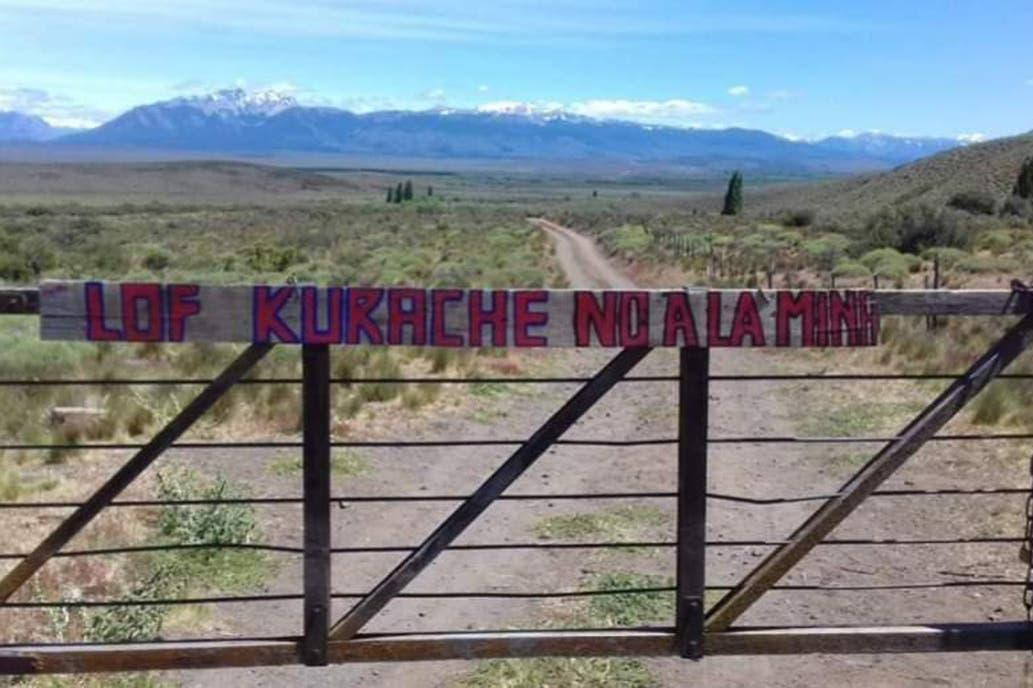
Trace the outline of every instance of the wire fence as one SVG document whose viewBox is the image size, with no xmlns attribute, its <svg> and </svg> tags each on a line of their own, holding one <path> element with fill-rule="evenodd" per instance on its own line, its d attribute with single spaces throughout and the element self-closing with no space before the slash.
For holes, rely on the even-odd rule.
<svg viewBox="0 0 1033 688">
<path fill-rule="evenodd" d="M 302 600 L 302 593 L 264 594 L 132 599 L 17 600 L 0 603 L 0 609 L 57 609 L 265 603 Z M 673 585 L 567 590 L 492 590 L 401 592 L 398 599 L 508 599 L 537 600 L 625 595 L 670 595 L 676 591 Z M 1002 578 L 967 578 L 863 584 L 777 584 L 770 589 L 786 593 L 813 592 L 828 593 L 1022 587 L 1027 581 Z M 68 549 L 54 554 L 57 559 L 210 550 L 249 550 L 296 557 L 305 553 L 304 547 L 273 543 L 204 542 L 184 544 L 152 544 Z M 511 550 L 567 550 L 676 549 L 676 540 L 641 539 L 637 540 L 490 542 L 452 544 L 443 551 L 468 552 Z M 711 383 L 810 381 L 821 382 L 950 381 L 959 375 L 948 373 L 863 374 L 853 373 L 825 373 L 821 374 L 710 375 Z M 1000 535 L 903 538 L 828 538 L 819 547 L 1012 546 L 1025 542 L 1024 535 Z M 331 378 L 331 384 L 435 384 L 458 385 L 515 384 L 582 384 L 592 379 L 584 377 L 486 377 L 464 378 L 434 377 L 382 378 Z M 266 496 L 186 499 L 120 499 L 107 505 L 112 508 L 202 507 L 220 505 L 300 506 L 304 500 L 299 494 Z M 107 378 L 103 379 L 2 379 L 0 387 L 98 386 L 105 387 L 208 385 L 211 378 Z M 1028 496 L 1029 490 L 1000 484 L 996 486 L 881 489 L 870 495 L 875 498 L 1000 498 Z M 679 493 L 672 491 L 573 492 L 504 493 L 497 500 L 514 502 L 640 500 L 675 500 Z M 523 446 L 524 439 L 332 440 L 332 447 L 404 449 L 435 447 Z M 729 436 L 708 438 L 708 444 L 886 444 L 903 436 L 874 436 Z M 705 497 L 718 503 L 756 507 L 825 502 L 843 495 L 839 492 L 767 496 L 708 492 Z M 343 494 L 330 496 L 330 504 L 458 503 L 470 498 L 470 494 Z M 73 450 L 94 451 L 129 451 L 149 446 L 141 442 L 0 442 L 0 450 L 35 451 Z M 177 451 L 267 449 L 301 449 L 300 440 L 256 440 L 252 441 L 184 441 L 170 444 Z M 567 438 L 554 443 L 561 446 L 602 447 L 670 446 L 679 443 L 677 436 L 615 440 Z M 1020 441 L 1033 439 L 1033 433 L 1021 432 L 940 434 L 930 440 L 942 442 Z M 81 508 L 87 503 L 73 500 L 0 500 L 0 510 L 20 511 Z M 330 555 L 341 556 L 368 554 L 411 554 L 418 546 L 409 543 L 330 548 Z M 791 542 L 783 539 L 707 539 L 707 548 L 775 548 Z M 301 385 L 303 379 L 291 377 L 270 378 L 252 377 L 238 382 L 244 385 Z M 624 377 L 622 383 L 678 383 L 679 376 L 646 375 Z M 371 591 L 334 591 L 332 599 L 361 600 Z M 18 561 L 29 552 L 0 551 L 0 561 Z M 996 378 L 1008 381 L 1033 380 L 1033 374 L 1000 374 Z M 736 582 L 705 586 L 707 591 L 724 592 L 736 589 Z M 668 627 L 612 626 L 604 630 L 635 630 Z M 591 626 L 567 630 L 595 630 Z"/>
</svg>

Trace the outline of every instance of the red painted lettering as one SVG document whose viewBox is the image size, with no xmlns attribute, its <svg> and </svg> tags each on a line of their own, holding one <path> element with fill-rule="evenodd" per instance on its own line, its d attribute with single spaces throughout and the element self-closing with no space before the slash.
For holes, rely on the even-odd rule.
<svg viewBox="0 0 1033 688">
<path fill-rule="evenodd" d="M 198 299 L 199 289 L 198 285 L 168 285 L 167 290 L 167 295 L 169 314 L 169 328 L 168 337 L 169 341 L 178 342 L 184 341 L 186 330 L 186 319 L 201 313 L 201 305 Z"/>
<path fill-rule="evenodd" d="M 302 341 L 308 344 L 337 344 L 342 342 L 342 314 L 343 290 L 339 287 L 329 287 L 326 291 L 325 313 L 326 327 L 320 329 L 318 301 L 319 291 L 316 287 L 306 286 L 301 289 L 302 299 L 301 319 Z"/>
<path fill-rule="evenodd" d="M 120 285 L 123 329 L 126 341 L 143 342 L 154 342 L 161 341 L 163 337 L 163 299 L 161 284 L 125 283 Z M 146 326 L 141 324 L 141 308 L 146 311 Z"/>
<path fill-rule="evenodd" d="M 792 346 L 791 320 L 801 318 L 800 325 L 800 345 L 809 347 L 814 345 L 814 292 L 800 292 L 796 295 L 786 291 L 779 291 L 778 296 L 776 314 L 776 346 L 781 347 Z"/>
<path fill-rule="evenodd" d="M 843 346 L 843 330 L 847 331 L 849 344 L 853 344 L 856 338 L 857 323 L 853 292 L 847 292 L 845 299 L 842 293 L 835 291 L 829 293 L 829 329 L 830 333 L 829 346 Z"/>
<path fill-rule="evenodd" d="M 708 331 L 708 340 L 707 345 L 711 347 L 726 347 L 731 346 L 731 341 L 729 337 L 722 336 L 720 332 L 722 304 L 722 292 L 712 291 L 708 293 L 707 323 Z"/>
<path fill-rule="evenodd" d="M 253 342 L 271 342 L 273 337 L 282 342 L 296 344 L 299 340 L 298 335 L 280 318 L 280 311 L 295 293 L 295 287 L 291 286 L 276 288 L 265 286 L 256 286 L 253 290 Z"/>
<path fill-rule="evenodd" d="M 616 336 L 618 312 L 618 294 L 614 292 L 604 292 L 603 297 L 603 304 L 601 308 L 594 293 L 589 291 L 576 291 L 574 295 L 574 320 L 575 346 L 582 347 L 592 346 L 592 337 L 593 333 L 601 346 L 611 347 L 616 345 Z"/>
<path fill-rule="evenodd" d="M 464 291 L 456 289 L 435 289 L 431 291 L 432 313 L 431 344 L 435 346 L 454 347 L 463 347 L 463 335 L 450 333 L 447 328 L 447 304 L 461 302 Z"/>
<path fill-rule="evenodd" d="M 383 295 L 383 289 L 375 288 L 348 288 L 347 300 L 348 304 L 348 314 L 346 320 L 346 344 L 358 344 L 367 343 L 376 345 L 383 344 L 383 334 L 371 315 L 380 303 Z"/>
<path fill-rule="evenodd" d="M 388 293 L 388 344 L 394 345 L 409 344 L 422 347 L 426 342 L 426 290 L 410 288 L 389 288 Z M 404 328 L 410 328 L 411 337 L 409 341 L 404 341 Z"/>
<path fill-rule="evenodd" d="M 491 334 L 492 346 L 503 347 L 507 345 L 507 291 L 491 291 L 492 309 L 485 311 L 483 307 L 483 299 L 484 293 L 480 289 L 469 292 L 468 314 L 469 334 L 469 345 L 476 347 L 482 346 L 483 326 L 491 326 Z"/>
<path fill-rule="evenodd" d="M 104 284 L 91 282 L 86 284 L 84 288 L 85 294 L 86 309 L 87 339 L 91 341 L 115 341 L 122 339 L 122 331 L 107 327 L 105 320 L 104 293 Z"/>
<path fill-rule="evenodd" d="M 620 337 L 622 347 L 640 347 L 649 345 L 649 319 L 650 297 L 648 292 L 622 292 L 620 308 Z"/>
<path fill-rule="evenodd" d="M 514 326 L 514 346 L 519 347 L 531 347 L 548 346 L 547 337 L 532 335 L 528 330 L 532 327 L 545 326 L 548 322 L 548 312 L 531 310 L 531 306 L 538 303 L 548 303 L 549 293 L 543 290 L 522 290 L 513 292 Z"/>
<path fill-rule="evenodd" d="M 738 299 L 730 337 L 732 347 L 742 347 L 745 337 L 750 337 L 752 346 L 765 346 L 765 338 L 763 326 L 753 294 L 749 292 L 741 292 Z"/>
<path fill-rule="evenodd" d="M 663 346 L 679 346 L 678 339 L 681 336 L 681 346 L 690 347 L 698 347 L 698 335 L 688 293 L 684 292 L 665 292 L 666 304 L 664 320 Z"/>
</svg>

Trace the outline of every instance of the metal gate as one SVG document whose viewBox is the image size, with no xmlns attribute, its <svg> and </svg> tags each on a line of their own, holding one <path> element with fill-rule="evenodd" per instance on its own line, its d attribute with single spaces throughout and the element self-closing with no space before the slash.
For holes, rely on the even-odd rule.
<svg viewBox="0 0 1033 688">
<path fill-rule="evenodd" d="M 303 481 L 304 567 L 302 600 L 304 633 L 296 638 L 180 641 L 90 645 L 25 645 L 0 647 L 0 673 L 15 674 L 139 670 L 296 664 L 317 666 L 331 663 L 557 655 L 578 656 L 675 655 L 698 660 L 706 655 L 973 651 L 1033 649 L 1033 626 L 1024 620 L 908 626 L 842 627 L 740 627 L 735 621 L 770 589 L 793 589 L 777 583 L 870 496 L 928 440 L 949 438 L 936 433 L 1033 342 L 1033 304 L 1028 293 L 881 291 L 872 295 L 883 315 L 1021 315 L 1020 319 L 961 375 L 882 376 L 950 378 L 952 383 L 834 493 L 806 498 L 822 500 L 821 506 L 781 542 L 752 570 L 706 612 L 704 564 L 708 547 L 730 543 L 705 541 L 707 499 L 745 499 L 707 491 L 707 446 L 735 439 L 708 437 L 709 383 L 736 376 L 711 376 L 708 347 L 680 347 L 678 376 L 645 379 L 628 375 L 652 350 L 647 346 L 622 349 L 512 453 L 499 467 L 417 546 L 410 548 L 397 566 L 338 619 L 331 618 L 331 559 L 330 447 L 364 444 L 333 442 L 330 427 L 331 383 L 356 382 L 331 379 L 328 344 L 302 344 Z M 678 436 L 661 442 L 677 448 L 678 488 L 667 496 L 677 500 L 676 541 L 662 544 L 676 548 L 676 612 L 669 627 L 656 629 L 449 632 L 433 634 L 363 634 L 364 625 L 394 599 L 470 525 L 554 444 L 564 443 L 563 434 L 618 382 L 644 379 L 678 380 Z M 97 490 L 30 551 L 13 555 L 19 561 L 0 581 L 0 610 L 35 604 L 10 601 L 13 595 L 78 533 L 170 447 L 185 446 L 178 438 L 234 385 L 262 383 L 246 376 L 272 347 L 272 343 L 253 343 L 191 402 Z M 0 301 L 4 313 L 37 313 L 35 290 L 8 290 Z M 8 381 L 3 384 L 62 384 L 60 380 Z M 745 438 L 749 441 L 796 441 L 800 438 Z M 1033 435 L 1014 433 L 994 436 L 1029 440 Z M 807 375 L 807 379 L 862 377 Z M 436 380 L 460 384 L 487 380 Z M 402 441 L 395 445 L 418 446 L 428 443 Z M 636 444 L 632 439 L 609 444 Z"/>
</svg>

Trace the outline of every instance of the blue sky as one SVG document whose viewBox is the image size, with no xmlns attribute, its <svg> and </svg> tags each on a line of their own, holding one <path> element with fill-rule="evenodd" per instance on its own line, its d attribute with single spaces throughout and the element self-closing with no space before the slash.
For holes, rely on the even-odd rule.
<svg viewBox="0 0 1033 688">
<path fill-rule="evenodd" d="M 1006 135 L 1033 129 L 1033 4 L 1030 0 L 802 2 L 773 0 L 738 2 L 559 0 L 536 2 L 513 0 L 359 0 L 344 2 L 289 0 L 0 0 L 0 109 L 16 109 L 42 115 L 55 124 L 96 124 L 134 105 L 236 85 L 290 90 L 299 101 L 360 110 L 443 106 L 469 108 L 560 108 L 588 115 L 688 126 L 745 126 L 810 138 L 849 129 L 920 135 Z"/>
</svg>

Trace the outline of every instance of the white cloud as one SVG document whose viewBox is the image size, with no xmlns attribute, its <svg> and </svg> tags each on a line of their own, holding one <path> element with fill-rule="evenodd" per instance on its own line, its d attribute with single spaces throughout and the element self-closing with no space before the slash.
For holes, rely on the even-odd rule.
<svg viewBox="0 0 1033 688">
<path fill-rule="evenodd" d="M 750 91 L 749 87 L 745 85 L 737 85 L 730 87 L 727 91 L 728 94 L 735 97 L 744 97 L 749 95 Z"/>
<path fill-rule="evenodd" d="M 971 133 L 966 133 L 960 134 L 956 137 L 958 141 L 967 144 L 978 143 L 987 140 L 987 136 L 985 134 L 977 132 L 973 132 Z"/>
<path fill-rule="evenodd" d="M 445 89 L 439 88 L 432 88 L 422 92 L 417 96 L 422 100 L 438 102 L 442 100 L 446 95 Z"/>
<path fill-rule="evenodd" d="M 568 109 L 572 113 L 595 118 L 621 118 L 647 120 L 674 120 L 710 114 L 714 111 L 712 107 L 704 103 L 683 99 L 655 100 L 597 99 L 571 103 Z"/>
<path fill-rule="evenodd" d="M 1029 78 L 1031 79 L 1027 79 L 1025 83 L 1029 86 L 1033 86 L 1033 78 Z"/>
<path fill-rule="evenodd" d="M 111 117 L 111 113 L 95 108 L 82 105 L 65 96 L 56 95 L 46 90 L 33 88 L 0 88 L 0 111 L 9 110 L 39 116 L 53 126 L 88 128 L 102 123 Z"/>
<path fill-rule="evenodd" d="M 634 3 L 609 3 L 607 8 L 579 1 L 552 3 L 548 12 L 527 11 L 535 8 L 525 1 L 486 3 L 472 14 L 468 0 L 439 0 L 433 3 L 410 0 L 359 0 L 300 3 L 295 0 L 180 0 L 176 2 L 144 2 L 133 0 L 0 0 L 0 8 L 30 20 L 38 20 L 40 12 L 59 13 L 91 24 L 83 30 L 116 24 L 135 30 L 138 25 L 177 24 L 262 33 L 268 35 L 347 37 L 376 40 L 447 41 L 489 43 L 550 43 L 557 40 L 584 39 L 607 43 L 615 37 L 629 36 L 647 38 L 678 37 L 712 34 L 806 34 L 853 33 L 871 29 L 871 22 L 840 18 L 833 13 L 807 13 L 772 11 L 730 12 L 696 11 L 679 13 L 676 22 L 664 17 L 642 16 Z"/>
<path fill-rule="evenodd" d="M 478 86 L 476 90 L 480 93 L 485 93 L 489 91 L 490 89 L 488 85 L 483 85 L 483 84 Z"/>
<path fill-rule="evenodd" d="M 564 111 L 565 107 L 562 103 L 551 101 L 547 102 L 543 101 L 531 102 L 508 100 L 502 100 L 485 103 L 477 106 L 476 110 L 480 112 L 502 114 L 530 115 L 537 114 L 556 114 Z"/>
<path fill-rule="evenodd" d="M 793 93 L 791 91 L 784 89 L 780 89 L 769 92 L 767 95 L 768 98 L 773 101 L 782 101 L 787 100 L 793 97 Z"/>
</svg>

